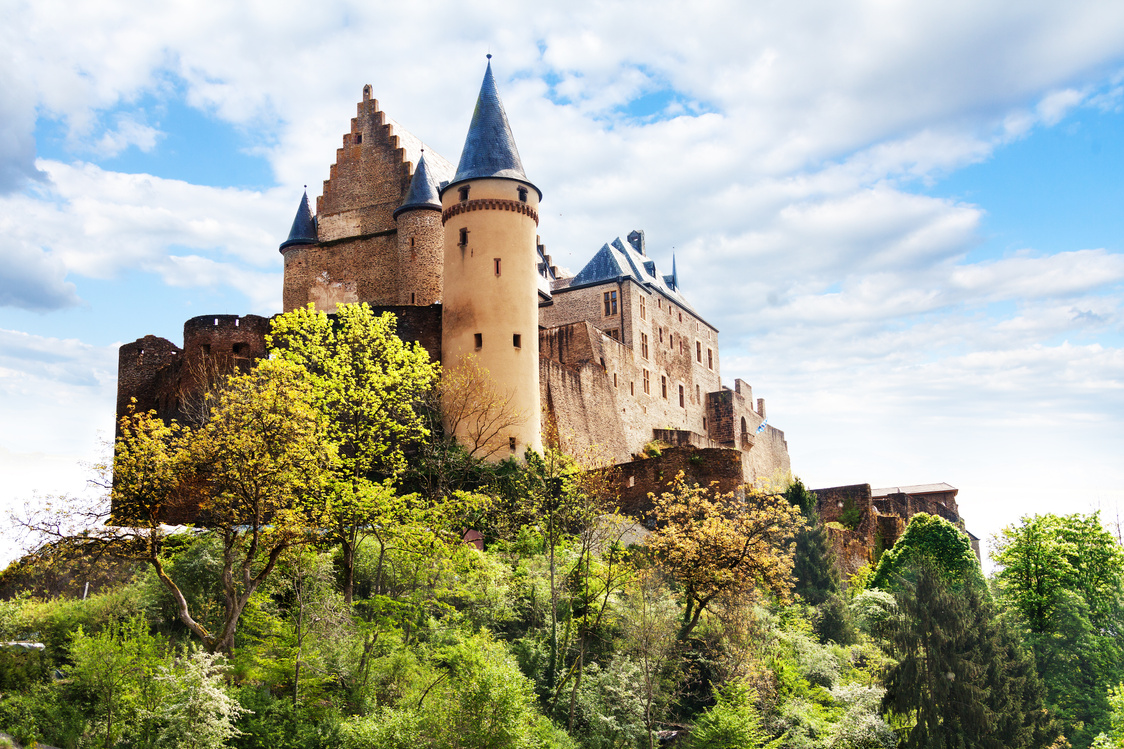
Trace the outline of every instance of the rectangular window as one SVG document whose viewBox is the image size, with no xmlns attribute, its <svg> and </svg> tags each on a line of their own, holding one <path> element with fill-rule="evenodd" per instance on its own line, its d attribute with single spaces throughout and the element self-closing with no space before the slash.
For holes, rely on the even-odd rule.
<svg viewBox="0 0 1124 749">
<path fill-rule="evenodd" d="M 678 314 L 678 321 L 681 323 L 683 321 L 682 317 L 682 313 L 681 310 Z"/>
<path fill-rule="evenodd" d="M 635 395 L 635 389 L 634 385 L 635 385 L 634 381 L 630 381 L 630 395 L 633 396 Z"/>
<path fill-rule="evenodd" d="M 650 376 L 649 371 L 645 369 L 643 372 L 643 389 L 646 394 L 650 394 Z"/>
<path fill-rule="evenodd" d="M 657 299 L 657 303 L 659 308 L 662 309 L 662 298 L 658 297 Z"/>
<path fill-rule="evenodd" d="M 509 437 L 509 446 L 510 452 L 515 453 L 516 451 L 516 437 Z"/>
<path fill-rule="evenodd" d="M 696 341 L 696 348 L 697 360 L 700 364 L 702 363 L 701 342 Z"/>
<path fill-rule="evenodd" d="M 700 387 L 697 383 L 696 386 L 696 402 L 701 403 L 701 392 Z"/>
<path fill-rule="evenodd" d="M 411 305 L 416 304 L 416 294 L 415 292 L 411 292 Z"/>
<path fill-rule="evenodd" d="M 467 246 L 468 236 L 468 228 L 461 228 L 459 231 L 459 246 L 463 247 Z"/>
<path fill-rule="evenodd" d="M 517 334 L 513 334 L 513 344 L 514 348 L 521 348 L 521 334 L 515 333 Z"/>
<path fill-rule="evenodd" d="M 494 258 L 493 263 L 494 261 L 494 272 L 497 277 L 501 275 L 501 258 Z"/>
<path fill-rule="evenodd" d="M 517 187 L 520 202 L 526 203 L 528 195 L 528 189 L 524 187 Z"/>
<path fill-rule="evenodd" d="M 648 337 L 646 333 L 641 333 L 641 353 L 643 358 L 647 359 L 649 358 Z"/>
<path fill-rule="evenodd" d="M 661 375 L 661 397 L 667 400 L 667 379 L 665 375 Z"/>
<path fill-rule="evenodd" d="M 614 373 L 613 376 L 614 387 L 615 389 L 618 385 L 617 377 L 617 373 Z"/>
<path fill-rule="evenodd" d="M 469 196 L 469 187 L 466 186 L 459 188 L 459 201 L 463 202 L 467 201 Z"/>
<path fill-rule="evenodd" d="M 642 296 L 639 298 L 640 312 L 640 319 L 646 319 L 646 298 Z"/>
<path fill-rule="evenodd" d="M 678 389 L 679 393 L 679 405 L 681 408 L 685 408 L 685 391 L 683 385 L 679 385 Z"/>
<path fill-rule="evenodd" d="M 605 316 L 617 315 L 617 291 L 604 292 L 604 300 Z"/>
<path fill-rule="evenodd" d="M 660 343 L 664 343 L 664 330 L 661 326 L 659 329 L 659 339 Z"/>
<path fill-rule="evenodd" d="M 713 370 L 713 350 L 708 348 L 707 352 L 708 368 Z"/>
<path fill-rule="evenodd" d="M 474 333 L 474 345 L 476 350 L 480 350 L 482 347 L 482 333 Z"/>
<path fill-rule="evenodd" d="M 607 335 L 615 340 L 619 340 L 619 330 L 615 328 L 607 331 Z"/>
</svg>

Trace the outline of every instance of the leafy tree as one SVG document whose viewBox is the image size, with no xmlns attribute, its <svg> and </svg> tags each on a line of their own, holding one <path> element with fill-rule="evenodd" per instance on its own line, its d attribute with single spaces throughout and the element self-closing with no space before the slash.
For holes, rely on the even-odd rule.
<svg viewBox="0 0 1124 749">
<path fill-rule="evenodd" d="M 349 605 L 353 600 L 355 550 L 367 529 L 395 522 L 395 504 L 390 487 L 406 468 L 406 452 L 429 436 L 420 407 L 435 384 L 438 370 L 419 343 L 407 344 L 396 336 L 396 320 L 389 312 L 377 317 L 368 304 L 339 304 L 334 319 L 310 305 L 275 317 L 267 341 L 276 355 L 305 369 L 312 389 L 312 403 L 327 422 L 327 439 L 340 456 L 332 471 L 332 530 L 342 554 L 344 596 Z"/>
<path fill-rule="evenodd" d="M 889 551 L 883 554 L 876 568 L 869 587 L 885 589 L 893 588 L 900 576 L 922 562 L 934 568 L 951 581 L 971 580 L 974 585 L 984 587 L 982 572 L 967 535 L 943 518 L 925 513 L 918 513 L 911 517 L 906 530 Z"/>
<path fill-rule="evenodd" d="M 1045 706 L 1045 691 L 1035 671 L 1033 662 L 1001 619 L 995 619 L 984 589 L 970 580 L 958 584 L 949 581 L 945 571 L 921 557 L 909 571 L 909 579 L 898 578 L 900 615 L 890 626 L 889 648 L 898 663 L 888 670 L 883 708 L 913 723 L 905 732 L 903 747 L 935 747 L 1047 747 L 1054 741 L 1058 732 Z"/>
<path fill-rule="evenodd" d="M 1026 640 L 1035 653 L 1038 669 L 1047 685 L 1050 703 L 1066 726 L 1067 737 L 1077 746 L 1086 746 L 1095 734 L 1107 727 L 1109 708 L 1106 697 L 1109 685 L 1117 683 L 1124 674 L 1120 636 L 1124 627 L 1124 609 L 1121 605 L 1121 589 L 1124 578 L 1124 554 L 1113 536 L 1101 526 L 1097 513 L 1060 516 L 1050 514 L 1023 518 L 1019 524 L 1006 527 L 995 539 L 993 557 L 1001 568 L 995 576 L 1001 602 L 1018 615 Z"/>
<path fill-rule="evenodd" d="M 708 606 L 719 595 L 746 595 L 761 587 L 782 598 L 790 590 L 795 536 L 804 525 L 798 509 L 776 494 L 748 493 L 744 499 L 732 493 L 722 494 L 713 489 L 687 485 L 681 472 L 671 486 L 671 490 L 653 498 L 657 530 L 649 536 L 647 544 L 655 559 L 682 585 L 685 604 L 679 638 L 688 639 Z"/>
<path fill-rule="evenodd" d="M 1107 732 L 1099 734 L 1092 745 L 1095 749 L 1124 749 L 1124 684 L 1120 684 L 1108 690 L 1108 699 L 1111 711 L 1111 728 Z"/>
</svg>

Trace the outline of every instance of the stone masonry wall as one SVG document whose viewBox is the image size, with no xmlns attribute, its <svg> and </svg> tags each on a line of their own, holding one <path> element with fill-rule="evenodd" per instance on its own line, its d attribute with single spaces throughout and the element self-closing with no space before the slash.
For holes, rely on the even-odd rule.
<svg viewBox="0 0 1124 749">
<path fill-rule="evenodd" d="M 659 494 L 667 490 L 681 470 L 687 483 L 709 486 L 716 481 L 718 492 L 739 492 L 744 482 L 739 451 L 722 448 L 700 449 L 689 445 L 664 449 L 661 456 L 635 460 L 617 467 L 620 477 L 620 510 L 634 517 L 650 520 L 651 502 L 649 494 Z"/>
</svg>

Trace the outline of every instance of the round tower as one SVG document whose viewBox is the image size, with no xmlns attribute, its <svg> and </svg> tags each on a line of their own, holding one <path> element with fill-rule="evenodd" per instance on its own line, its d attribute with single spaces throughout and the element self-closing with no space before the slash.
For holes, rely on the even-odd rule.
<svg viewBox="0 0 1124 749">
<path fill-rule="evenodd" d="M 527 448 L 542 452 L 538 344 L 538 285 L 536 239 L 541 192 L 527 179 L 496 87 L 489 62 L 455 177 L 441 192 L 441 219 L 444 226 L 444 251 L 442 361 L 446 369 L 454 369 L 472 360 L 492 377 L 495 395 L 482 397 L 503 400 L 516 415 L 513 425 L 492 436 L 483 453 L 493 460 L 523 456 Z M 466 419 L 457 426 L 457 439 L 471 444 L 475 436 L 467 433 Z M 479 403 L 477 409 L 496 407 L 498 403 Z"/>
<path fill-rule="evenodd" d="M 399 279 L 396 304 L 427 306 L 441 302 L 444 254 L 441 221 L 441 203 L 437 185 L 428 168 L 423 152 L 412 177 L 409 190 L 403 203 L 393 214 L 397 227 Z"/>
<path fill-rule="evenodd" d="M 306 189 L 299 205 L 288 239 L 280 245 L 279 250 L 284 258 L 283 311 L 287 312 L 307 304 L 309 300 L 310 273 L 307 252 L 313 250 L 318 242 L 318 231 L 317 222 L 311 211 Z"/>
</svg>

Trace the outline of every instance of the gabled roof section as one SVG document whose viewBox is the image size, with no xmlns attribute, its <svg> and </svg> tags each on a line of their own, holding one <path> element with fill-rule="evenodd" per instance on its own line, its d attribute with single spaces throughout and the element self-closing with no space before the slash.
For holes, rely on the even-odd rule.
<svg viewBox="0 0 1124 749">
<path fill-rule="evenodd" d="M 456 173 L 450 184 L 478 178 L 501 178 L 518 180 L 533 186 L 527 179 L 503 106 L 498 94 L 489 61 Z"/>
<path fill-rule="evenodd" d="M 703 320 L 683 296 L 679 287 L 677 270 L 673 259 L 673 272 L 669 275 L 660 275 L 654 261 L 640 250 L 643 246 L 642 233 L 633 232 L 627 244 L 618 237 L 602 247 L 586 265 L 573 278 L 565 279 L 564 288 L 568 289 L 616 281 L 628 278 L 654 292 L 658 292 L 674 303 L 689 311 L 698 319 Z M 564 286 L 556 284 L 553 288 L 558 292 Z"/>
<path fill-rule="evenodd" d="M 420 157 L 411 181 L 409 191 L 404 202 L 394 213 L 395 219 L 401 212 L 414 209 L 424 209 L 441 210 L 441 204 L 438 192 L 438 183 L 430 173 L 424 153 Z"/>
<path fill-rule="evenodd" d="M 318 237 L 316 221 L 312 214 L 306 190 L 299 205 L 288 239 L 280 245 L 279 249 L 283 250 L 290 246 L 316 244 L 318 241 Z"/>
</svg>

